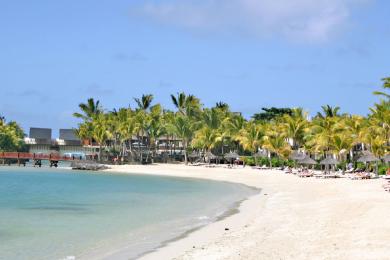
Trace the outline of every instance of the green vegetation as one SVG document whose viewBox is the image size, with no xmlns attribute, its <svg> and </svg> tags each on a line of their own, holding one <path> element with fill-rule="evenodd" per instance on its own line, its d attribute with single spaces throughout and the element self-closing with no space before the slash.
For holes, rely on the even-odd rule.
<svg viewBox="0 0 390 260">
<path fill-rule="evenodd" d="M 20 151 L 24 150 L 25 146 L 24 145 L 23 139 L 25 135 L 23 131 L 19 125 L 15 122 L 11 121 L 7 123 L 4 117 L 0 117 L 0 151 L 5 151 L 9 152 L 14 151 Z"/>
<path fill-rule="evenodd" d="M 254 115 L 251 120 L 246 120 L 238 113 L 231 112 L 227 103 L 219 102 L 214 107 L 208 108 L 203 106 L 197 97 L 183 93 L 171 96 L 172 103 L 176 107 L 175 111 L 166 110 L 159 104 L 153 104 L 153 95 L 144 95 L 140 98 L 135 98 L 136 108 L 122 108 L 112 111 L 106 111 L 100 105 L 99 101 L 89 99 L 87 103 L 80 105 L 81 112 L 73 115 L 83 120 L 78 126 L 77 133 L 82 139 L 94 140 L 102 149 L 112 153 L 120 154 L 123 160 L 153 161 L 158 151 L 158 141 L 161 136 L 166 140 L 179 140 L 184 148 L 183 159 L 187 164 L 188 154 L 195 150 L 205 153 L 210 151 L 219 156 L 232 150 L 251 157 L 242 157 L 250 164 L 270 164 L 274 166 L 293 163 L 287 159 L 293 150 L 303 150 L 307 153 L 321 157 L 334 154 L 341 163 L 341 167 L 353 158 L 352 151 L 358 149 L 372 152 L 378 159 L 388 153 L 390 136 L 390 105 L 389 94 L 382 92 L 374 92 L 380 96 L 380 101 L 371 108 L 367 117 L 340 113 L 340 108 L 327 105 L 311 119 L 302 108 L 262 108 L 263 112 Z M 261 149 L 266 154 L 270 154 L 273 160 L 252 157 Z M 390 86 L 390 78 L 385 78 L 383 87 L 386 91 Z M 176 149 L 172 142 L 167 142 L 166 149 L 171 151 Z M 136 138 L 137 142 L 131 143 L 130 138 Z"/>
</svg>

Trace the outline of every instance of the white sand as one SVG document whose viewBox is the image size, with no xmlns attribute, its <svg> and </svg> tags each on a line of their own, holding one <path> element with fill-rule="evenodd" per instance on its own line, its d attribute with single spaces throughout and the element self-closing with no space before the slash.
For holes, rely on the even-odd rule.
<svg viewBox="0 0 390 260">
<path fill-rule="evenodd" d="M 240 207 L 240 212 L 221 221 L 214 223 L 194 232 L 187 236 L 143 257 L 143 259 L 390 259 L 390 194 L 382 190 L 382 180 L 365 180 L 301 178 L 275 171 L 254 170 L 250 168 L 240 169 L 209 168 L 179 165 L 155 165 L 151 166 L 116 166 L 113 171 L 188 177 L 226 181 L 244 184 L 262 189 L 261 194 L 252 197 L 242 203 Z M 224 230 L 229 227 L 229 231 Z"/>
</svg>

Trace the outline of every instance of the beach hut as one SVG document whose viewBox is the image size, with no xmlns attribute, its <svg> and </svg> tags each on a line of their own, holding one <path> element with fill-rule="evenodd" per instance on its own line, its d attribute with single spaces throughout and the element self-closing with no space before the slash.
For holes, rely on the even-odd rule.
<svg viewBox="0 0 390 260">
<path fill-rule="evenodd" d="M 226 154 L 225 153 L 224 158 L 229 161 L 233 164 L 233 161 L 239 158 L 239 155 L 237 153 L 233 152 L 230 152 Z"/>
<path fill-rule="evenodd" d="M 380 159 L 374 156 L 371 152 L 365 151 L 361 157 L 357 160 L 357 162 L 361 162 L 368 163 L 375 162 L 375 174 L 378 174 L 378 163 L 380 160 Z"/>
<path fill-rule="evenodd" d="M 289 159 L 293 160 L 294 162 L 294 167 L 296 167 L 296 163 L 304 159 L 305 159 L 306 155 L 304 153 L 294 150 L 296 151 L 293 151 L 289 157 Z"/>
<path fill-rule="evenodd" d="M 192 151 L 192 153 L 188 155 L 188 156 L 192 162 L 196 159 L 200 157 L 199 153 L 195 151 Z"/>
<path fill-rule="evenodd" d="M 204 156 L 205 159 L 209 164 L 211 160 L 217 159 L 217 156 L 210 152 L 206 152 Z"/>
<path fill-rule="evenodd" d="M 313 165 L 317 164 L 317 162 L 311 158 L 309 157 L 311 156 L 306 156 L 306 157 L 300 160 L 298 160 L 298 163 L 308 165 Z"/>
<path fill-rule="evenodd" d="M 325 165 L 325 173 L 329 171 L 329 166 L 336 165 L 340 162 L 339 161 L 332 157 L 328 157 L 324 159 L 320 162 L 321 165 Z"/>
</svg>

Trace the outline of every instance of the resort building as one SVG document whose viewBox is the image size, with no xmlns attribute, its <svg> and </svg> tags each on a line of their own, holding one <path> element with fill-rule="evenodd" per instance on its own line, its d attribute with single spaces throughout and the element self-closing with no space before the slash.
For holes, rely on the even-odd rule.
<svg viewBox="0 0 390 260">
<path fill-rule="evenodd" d="M 29 146 L 29 152 L 32 153 L 45 153 L 45 154 L 49 153 L 54 149 L 52 139 L 52 129 L 46 128 L 38 128 L 32 127 L 29 132 L 29 136 L 24 139 L 25 143 Z"/>
<path fill-rule="evenodd" d="M 92 157 L 96 155 L 99 151 L 96 145 L 89 144 L 84 144 L 75 134 L 74 129 L 59 129 L 59 138 L 55 139 L 52 138 L 52 129 L 48 128 L 38 128 L 32 127 L 29 132 L 29 136 L 24 139 L 25 143 L 28 145 L 30 153 L 40 153 L 45 154 L 56 153 L 62 156 L 77 157 L 84 159 L 87 157 Z"/>
</svg>

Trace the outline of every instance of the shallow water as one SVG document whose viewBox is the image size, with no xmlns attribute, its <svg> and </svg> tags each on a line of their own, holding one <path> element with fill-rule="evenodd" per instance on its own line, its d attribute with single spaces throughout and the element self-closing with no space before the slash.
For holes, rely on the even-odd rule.
<svg viewBox="0 0 390 260">
<path fill-rule="evenodd" d="M 130 258 L 135 258 L 143 253 L 159 246 L 165 241 L 178 237 L 189 230 L 214 221 L 237 202 L 255 193 L 252 189 L 241 185 L 203 180 L 155 176 L 129 175 L 106 173 L 91 173 L 53 169 L 43 169 L 0 167 L 0 259 L 63 259 L 70 255 L 79 258 L 100 258 L 116 254 L 118 249 L 127 248 L 126 252 L 131 252 Z"/>
</svg>

